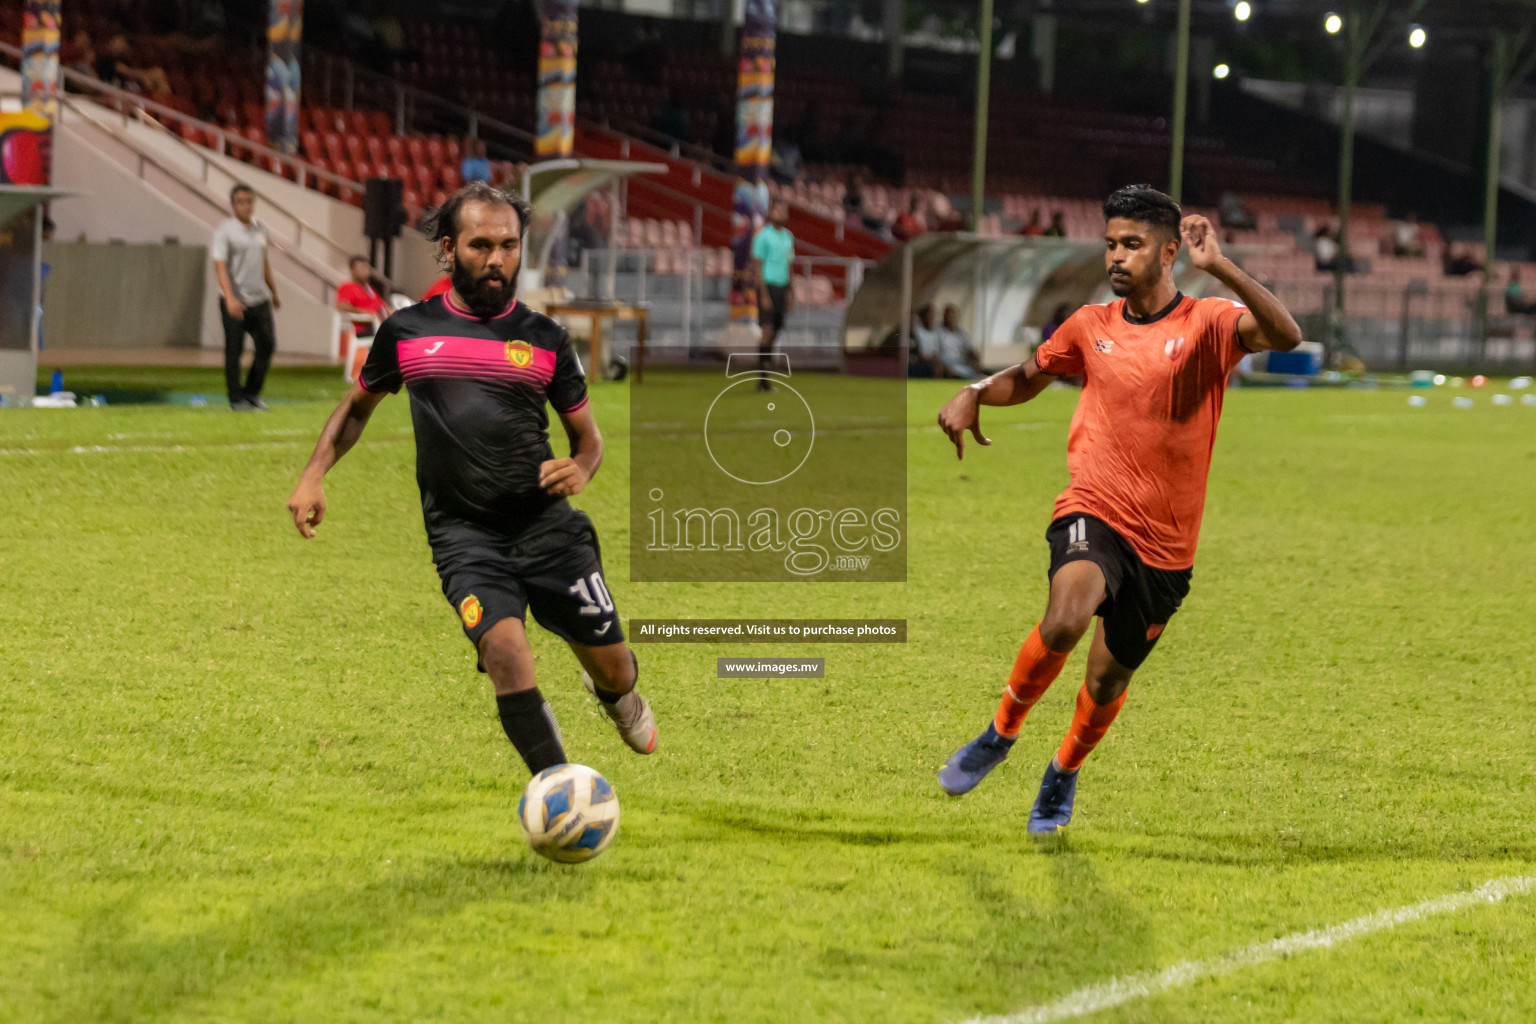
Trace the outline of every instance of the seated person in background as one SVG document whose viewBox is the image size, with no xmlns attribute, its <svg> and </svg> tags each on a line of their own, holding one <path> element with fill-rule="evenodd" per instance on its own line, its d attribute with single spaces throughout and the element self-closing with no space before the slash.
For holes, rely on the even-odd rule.
<svg viewBox="0 0 1536 1024">
<path fill-rule="evenodd" d="M 492 176 L 484 140 L 472 138 L 467 140 L 464 149 L 465 154 L 461 161 L 460 172 L 461 179 L 465 183 L 473 181 L 490 181 Z"/>
<path fill-rule="evenodd" d="M 80 31 L 75 33 L 71 40 L 61 47 L 61 63 L 68 69 L 87 76 L 95 76 L 98 57 L 88 32 Z"/>
<path fill-rule="evenodd" d="M 130 55 L 128 40 L 121 32 L 110 37 L 104 51 L 96 56 L 94 68 L 95 76 L 108 84 L 121 89 L 129 89 L 153 96 L 164 96 L 170 93 L 168 79 L 163 69 L 158 67 L 138 68 L 131 66 L 128 62 Z"/>
<path fill-rule="evenodd" d="M 926 304 L 917 311 L 912 328 L 909 351 L 908 376 L 916 378 L 938 378 L 944 376 L 940 359 L 940 339 L 938 330 L 935 324 L 934 311 L 931 304 Z"/>
<path fill-rule="evenodd" d="M 1313 241 L 1313 247 L 1316 271 L 1332 273 L 1337 270 L 1339 255 L 1339 246 L 1328 225 L 1320 225 L 1315 234 Z"/>
<path fill-rule="evenodd" d="M 943 313 L 942 326 L 939 331 L 939 356 L 946 378 L 973 380 L 983 376 L 979 369 L 979 358 L 967 334 L 959 325 L 959 310 L 952 304 L 946 306 Z"/>
<path fill-rule="evenodd" d="M 1222 194 L 1218 203 L 1219 217 L 1223 227 L 1241 230 L 1252 230 L 1256 228 L 1256 219 L 1239 195 L 1229 191 Z"/>
<path fill-rule="evenodd" d="M 336 299 L 337 308 L 342 312 L 365 318 L 375 318 L 380 323 L 389 316 L 392 310 L 372 281 L 372 269 L 366 257 L 355 255 L 349 261 L 350 280 L 338 288 Z M 359 337 L 372 334 L 375 324 L 370 320 L 355 323 Z"/>
<path fill-rule="evenodd" d="M 1048 321 L 1041 327 L 1041 342 L 1048 341 L 1052 336 L 1066 321 L 1071 315 L 1073 311 L 1069 305 L 1061 304 L 1056 307 Z"/>
<path fill-rule="evenodd" d="M 937 193 L 933 197 L 930 205 L 927 222 L 930 230 L 936 231 L 951 232 L 964 230 L 966 226 L 965 218 L 954 208 L 947 196 L 942 193 Z"/>
<path fill-rule="evenodd" d="M 1042 237 L 1045 233 L 1045 228 L 1041 221 L 1040 209 L 1036 208 L 1031 212 L 1028 222 L 1020 229 L 1019 234 L 1025 237 Z"/>
<path fill-rule="evenodd" d="M 1045 237 L 1063 238 L 1067 237 L 1067 232 L 1064 220 L 1064 214 L 1060 211 L 1052 212 L 1050 225 L 1044 232 Z"/>
<path fill-rule="evenodd" d="M 1505 290 L 1504 301 L 1507 314 L 1512 315 L 1522 315 L 1531 313 L 1536 310 L 1536 305 L 1526 299 L 1524 295 L 1518 266 L 1511 268 L 1511 276 Z"/>
<path fill-rule="evenodd" d="M 1392 251 L 1395 256 L 1416 258 L 1425 256 L 1425 247 L 1422 237 L 1417 212 L 1409 211 L 1403 220 L 1392 222 Z"/>
<path fill-rule="evenodd" d="M 917 195 L 909 196 L 908 209 L 897 217 L 891 228 L 892 235 L 897 241 L 906 242 L 926 232 L 926 228 L 920 212 L 920 200 Z"/>
<path fill-rule="evenodd" d="M 1453 243 L 1446 248 L 1443 263 L 1443 273 L 1448 276 L 1466 276 L 1482 269 L 1482 262 L 1478 257 L 1474 246 L 1457 243 Z"/>
</svg>

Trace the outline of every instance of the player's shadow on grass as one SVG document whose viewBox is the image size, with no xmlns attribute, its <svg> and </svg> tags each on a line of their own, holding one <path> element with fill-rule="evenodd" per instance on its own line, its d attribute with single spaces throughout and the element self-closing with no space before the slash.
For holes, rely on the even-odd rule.
<svg viewBox="0 0 1536 1024">
<path fill-rule="evenodd" d="M 833 816 L 794 810 L 781 811 L 774 819 L 756 817 L 743 807 L 704 804 L 689 808 L 669 808 L 687 815 L 700 825 L 720 833 L 734 832 L 795 843 L 832 842 L 860 846 L 881 846 L 901 844 L 933 844 L 954 842 L 953 833 L 938 828 L 928 831 L 873 826 L 865 828 L 850 827 L 833 823 Z"/>
<path fill-rule="evenodd" d="M 1024 840 L 1017 855 L 1009 854 L 1000 868 L 996 861 L 972 860 L 955 866 L 970 892 L 975 911 L 989 923 L 975 951 L 983 976 L 996 980 L 997 1000 L 972 1007 L 977 1013 L 998 1013 L 1016 1009 L 1021 1000 L 1046 998 L 1064 985 L 1075 986 L 1156 966 L 1152 920 L 1129 898 L 1101 880 L 1094 858 L 1074 849 L 1071 835 L 1065 833 Z M 1031 868 L 1043 868 L 1051 880 L 1049 889 L 1039 884 L 1039 871 Z M 1049 981 L 1050 989 L 1041 988 L 1042 979 Z M 1043 856 L 1030 859 L 1030 849 Z"/>
<path fill-rule="evenodd" d="M 168 936 L 143 927 L 152 914 L 143 912 L 135 896 L 93 907 L 84 916 L 74 964 L 60 976 L 54 1020 L 65 1022 L 89 1020 L 137 1021 L 159 1019 L 197 1001 L 237 998 L 246 991 L 271 989 L 295 978 L 312 977 L 329 966 L 403 941 L 415 921 L 449 916 L 474 903 L 496 901 L 536 904 L 579 900 L 602 883 L 597 874 L 547 863 L 531 854 L 523 859 L 446 863 L 427 873 L 351 886 L 317 888 L 245 910 L 229 902 L 218 923 L 201 930 Z M 335 1016 L 347 1016 L 338 1006 Z"/>
</svg>

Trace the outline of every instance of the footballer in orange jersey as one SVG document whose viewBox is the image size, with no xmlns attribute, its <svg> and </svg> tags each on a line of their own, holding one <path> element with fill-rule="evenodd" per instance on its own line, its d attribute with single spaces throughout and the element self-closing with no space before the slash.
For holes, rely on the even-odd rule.
<svg viewBox="0 0 1536 1024">
<path fill-rule="evenodd" d="M 955 797 L 969 791 L 1005 759 L 1029 710 L 1049 686 L 1080 639 L 1094 625 L 1086 677 L 1067 736 L 1048 766 L 1029 819 L 1029 832 L 1052 832 L 1070 822 L 1079 768 L 1118 714 L 1133 674 L 1149 654 L 1188 591 L 1213 447 L 1228 375 L 1245 354 L 1263 350 L 1290 351 L 1302 341 L 1298 325 L 1274 295 L 1222 255 L 1213 225 L 1203 216 L 1184 216 L 1174 199 L 1144 184 L 1115 191 L 1105 202 L 1105 264 L 1115 301 L 1079 309 L 1026 362 L 962 389 L 939 413 L 938 422 L 963 458 L 966 433 L 988 446 L 978 420 L 981 405 L 1006 406 L 1029 401 L 1060 376 L 1081 376 L 1085 382 L 1070 428 L 1067 459 L 1072 482 L 1057 499 L 1046 538 L 1051 548 L 1048 607 L 1019 652 L 995 717 L 984 733 L 951 756 L 938 774 L 941 787 Z M 1214 277 L 1241 301 L 1183 296 L 1172 275 L 1182 239 L 1193 265 Z"/>
</svg>

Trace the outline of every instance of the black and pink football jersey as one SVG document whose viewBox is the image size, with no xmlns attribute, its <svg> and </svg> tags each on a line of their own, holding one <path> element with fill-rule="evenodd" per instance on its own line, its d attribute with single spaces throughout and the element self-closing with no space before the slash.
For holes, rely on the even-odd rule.
<svg viewBox="0 0 1536 1024">
<path fill-rule="evenodd" d="M 409 392 L 417 450 L 417 478 L 428 527 L 440 516 L 471 521 L 512 536 L 571 511 L 566 499 L 546 494 L 537 484 L 539 463 L 552 458 L 545 402 L 564 415 L 587 405 L 586 382 L 566 331 L 556 322 L 514 300 L 505 313 L 483 320 L 462 309 L 446 293 L 396 312 L 381 325 L 358 380 L 368 392 L 398 392 L 403 384 Z"/>
</svg>

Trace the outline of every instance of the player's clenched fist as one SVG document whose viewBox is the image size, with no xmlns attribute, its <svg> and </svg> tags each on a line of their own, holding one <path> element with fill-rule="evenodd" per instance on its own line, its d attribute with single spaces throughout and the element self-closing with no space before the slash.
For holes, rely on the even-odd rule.
<svg viewBox="0 0 1536 1024">
<path fill-rule="evenodd" d="M 590 477 L 572 457 L 542 461 L 539 468 L 539 486 L 549 494 L 569 497 L 580 493 Z"/>
<path fill-rule="evenodd" d="M 295 526 L 303 537 L 310 538 L 315 537 L 315 529 L 323 520 L 326 508 L 326 499 L 321 485 L 302 479 L 287 501 L 287 506 L 293 517 Z"/>
<path fill-rule="evenodd" d="M 940 410 L 937 423 L 957 448 L 957 458 L 963 459 L 964 436 L 967 429 L 973 434 L 979 444 L 986 446 L 992 443 L 979 430 L 979 413 L 980 395 L 973 387 L 965 387 Z"/>
</svg>

